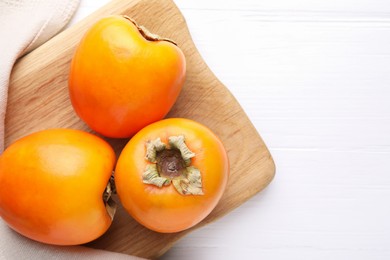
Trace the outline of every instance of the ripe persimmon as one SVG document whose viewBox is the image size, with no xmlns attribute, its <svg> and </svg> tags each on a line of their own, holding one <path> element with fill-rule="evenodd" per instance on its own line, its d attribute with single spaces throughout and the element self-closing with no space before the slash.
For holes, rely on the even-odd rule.
<svg viewBox="0 0 390 260">
<path fill-rule="evenodd" d="M 138 132 L 127 144 L 120 154 L 114 174 L 117 193 L 122 204 L 132 217 L 144 226 L 155 231 L 167 233 L 182 231 L 195 225 L 205 218 L 214 208 L 220 200 L 228 181 L 229 169 L 228 156 L 220 139 L 209 129 L 203 125 L 192 120 L 180 118 L 169 118 L 149 125 Z"/>
<path fill-rule="evenodd" d="M 86 243 L 97 238 L 103 234 L 111 224 L 114 212 L 114 208 L 110 200 L 110 180 L 116 159 L 114 151 L 108 143 L 96 136 L 79 130 L 63 129 L 51 129 L 37 132 L 21 138 L 8 147 L 0 157 L 0 216 L 12 229 L 25 236 L 40 242 L 59 245 L 73 245 Z"/>
<path fill-rule="evenodd" d="M 184 83 L 186 72 L 186 62 L 184 54 L 178 46 L 172 41 L 150 33 L 143 27 L 138 25 L 131 19 L 125 16 L 113 15 L 100 20 L 88 30 L 77 47 L 72 60 L 69 76 L 69 91 L 71 102 L 75 111 L 84 122 L 97 132 L 108 137 L 119 138 L 128 138 L 144 127 L 149 124 L 162 119 L 170 110 L 177 99 Z"/>
</svg>

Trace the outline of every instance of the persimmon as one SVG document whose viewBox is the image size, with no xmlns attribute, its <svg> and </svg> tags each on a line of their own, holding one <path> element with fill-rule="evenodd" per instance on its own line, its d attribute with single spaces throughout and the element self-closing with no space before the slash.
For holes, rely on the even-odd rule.
<svg viewBox="0 0 390 260">
<path fill-rule="evenodd" d="M 119 156 L 114 175 L 117 193 L 122 204 L 131 216 L 141 224 L 150 229 L 158 232 L 169 233 L 185 230 L 195 225 L 205 218 L 214 208 L 220 200 L 228 181 L 229 169 L 228 155 L 220 139 L 207 127 L 192 120 L 181 118 L 171 118 L 159 121 L 149 125 L 138 132 L 126 145 Z"/>
<path fill-rule="evenodd" d="M 0 157 L 0 216 L 12 229 L 25 236 L 40 242 L 59 245 L 73 245 L 86 243 L 99 237 L 106 231 L 112 222 L 115 207 L 110 199 L 110 180 L 116 159 L 114 151 L 108 143 L 96 136 L 79 130 L 63 129 L 50 129 L 33 133 L 18 140 L 8 147 Z"/>
<path fill-rule="evenodd" d="M 170 110 L 177 99 L 184 83 L 186 72 L 186 61 L 183 52 L 173 41 L 151 33 L 144 27 L 139 25 L 127 16 L 113 15 L 100 20 L 90 27 L 76 48 L 71 64 L 68 83 L 71 102 L 75 111 L 84 122 L 97 132 L 108 137 L 119 138 L 129 138 L 142 128 L 151 123 L 162 119 Z"/>
</svg>

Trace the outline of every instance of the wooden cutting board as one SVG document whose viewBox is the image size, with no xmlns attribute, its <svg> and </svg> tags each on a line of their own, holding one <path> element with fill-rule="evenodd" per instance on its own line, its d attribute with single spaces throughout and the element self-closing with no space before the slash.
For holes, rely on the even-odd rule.
<svg viewBox="0 0 390 260">
<path fill-rule="evenodd" d="M 20 59 L 15 66 L 11 76 L 6 121 L 6 129 L 5 142 L 7 146 L 20 137 L 38 130 L 57 127 L 74 128 L 92 132 L 74 113 L 68 97 L 67 84 L 70 60 L 75 47 L 87 29 L 100 18 L 113 14 L 126 14 L 156 34 L 173 39 L 183 51 L 187 60 L 187 79 L 183 90 L 168 117 L 183 117 L 193 119 L 206 125 L 220 137 L 228 152 L 231 166 L 231 174 L 226 192 L 218 205 L 206 219 L 192 229 L 172 234 L 161 234 L 148 230 L 137 223 L 120 207 L 108 232 L 100 238 L 86 245 L 90 247 L 125 253 L 148 258 L 155 258 L 163 254 L 179 239 L 188 233 L 227 214 L 267 186 L 273 178 L 275 170 L 274 163 L 266 146 L 250 121 L 238 103 L 225 86 L 217 79 L 204 62 L 193 43 L 184 19 L 180 12 L 171 0 L 115 0 L 77 24 L 61 33 L 37 49 Z M 126 139 L 108 139 L 118 154 L 126 143 Z"/>
</svg>

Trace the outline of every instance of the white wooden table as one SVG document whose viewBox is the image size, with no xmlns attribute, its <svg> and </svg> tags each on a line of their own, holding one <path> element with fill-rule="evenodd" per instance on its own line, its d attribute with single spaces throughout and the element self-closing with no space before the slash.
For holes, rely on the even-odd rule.
<svg viewBox="0 0 390 260">
<path fill-rule="evenodd" d="M 175 0 L 186 19 L 194 41 L 206 62 L 218 77 L 233 93 L 249 116 L 268 146 L 275 160 L 277 169 L 275 179 L 267 189 L 228 215 L 218 221 L 192 233 L 174 246 L 162 259 L 390 259 L 390 1 L 379 0 Z M 83 0 L 71 24 L 73 24 L 109 1 Z"/>
</svg>

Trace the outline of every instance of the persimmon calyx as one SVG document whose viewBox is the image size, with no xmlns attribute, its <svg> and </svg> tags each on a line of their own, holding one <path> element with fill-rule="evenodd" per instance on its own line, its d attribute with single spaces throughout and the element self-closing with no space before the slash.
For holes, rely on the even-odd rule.
<svg viewBox="0 0 390 260">
<path fill-rule="evenodd" d="M 156 164 L 148 164 L 145 171 L 143 175 L 143 182 L 147 184 L 152 184 L 161 188 L 164 185 L 169 185 L 171 181 L 171 180 L 165 177 L 161 177 L 158 172 L 157 169 Z"/>
<path fill-rule="evenodd" d="M 171 43 L 177 46 L 176 42 L 168 38 L 165 38 L 158 35 L 150 32 L 146 27 L 140 25 L 133 19 L 126 15 L 123 15 L 123 17 L 131 22 L 136 26 L 138 30 L 145 39 L 151 41 L 166 41 Z"/>
<path fill-rule="evenodd" d="M 183 135 L 178 136 L 170 136 L 168 139 L 168 147 L 166 144 L 162 143 L 160 138 L 150 141 L 145 144 L 146 148 L 146 152 L 145 159 L 151 163 L 147 165 L 142 177 L 144 183 L 154 185 L 160 188 L 170 185 L 172 183 L 176 190 L 182 195 L 203 195 L 201 172 L 195 167 L 191 165 L 191 158 L 196 157 L 195 153 L 191 151 L 185 143 L 185 139 Z"/>
<path fill-rule="evenodd" d="M 180 136 L 172 136 L 168 138 L 169 146 L 170 144 L 171 148 L 175 148 L 179 150 L 181 154 L 182 158 L 187 166 L 189 166 L 191 162 L 191 158 L 195 157 L 195 153 L 192 152 L 187 146 L 184 141 L 184 136 L 182 135 Z"/>
<path fill-rule="evenodd" d="M 112 221 L 116 212 L 117 206 L 115 202 L 112 198 L 112 194 L 115 194 L 116 192 L 115 188 L 114 179 L 112 175 L 109 181 L 103 194 L 103 200 L 107 211 Z"/>
<path fill-rule="evenodd" d="M 165 149 L 166 147 L 167 146 L 163 143 L 162 143 L 160 138 L 157 138 L 156 140 L 150 141 L 146 143 L 146 152 L 145 159 L 153 163 L 157 163 L 157 152 L 159 152 Z"/>
<path fill-rule="evenodd" d="M 199 195 L 203 195 L 201 177 L 200 171 L 196 168 L 192 166 L 188 166 L 190 167 L 187 167 L 187 178 L 176 178 L 172 180 L 172 182 L 174 186 L 179 193 L 184 195 L 189 194 Z"/>
</svg>

